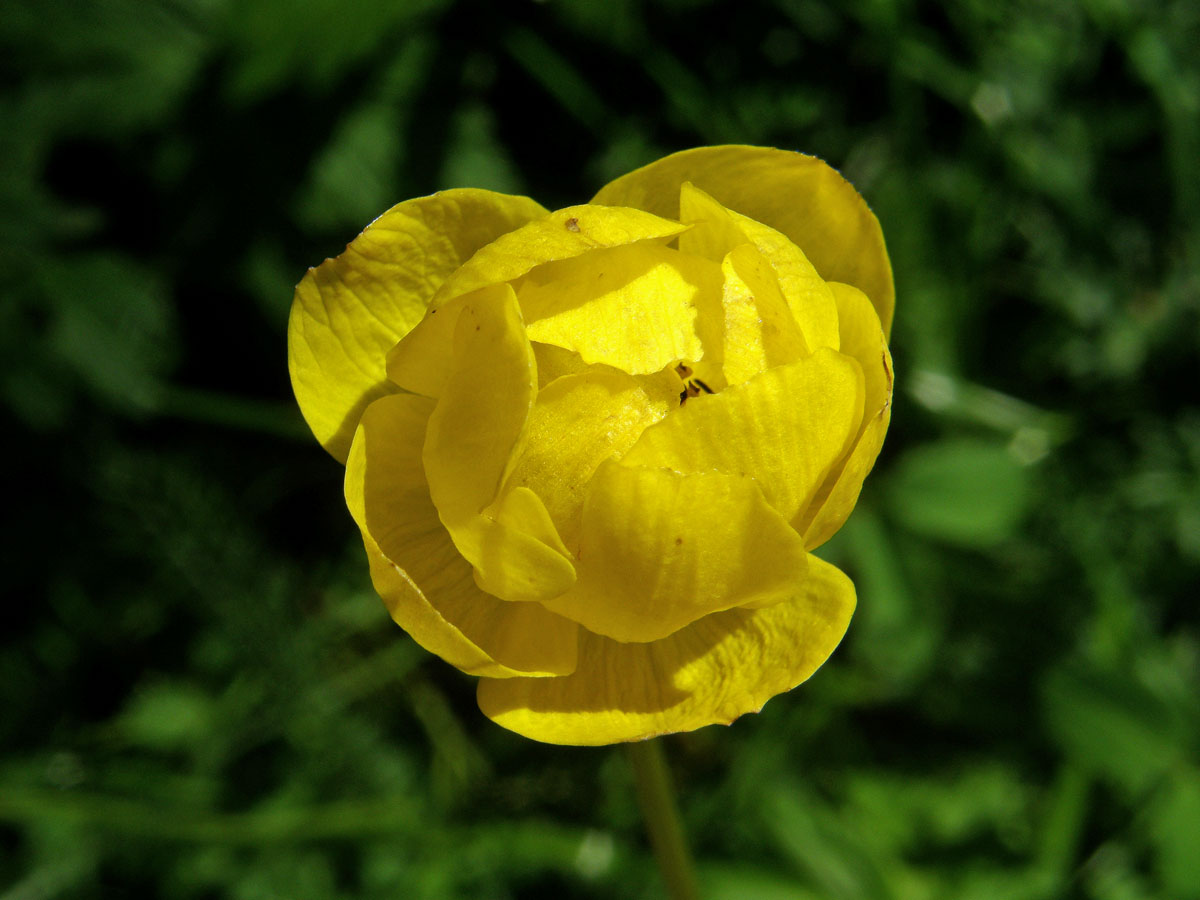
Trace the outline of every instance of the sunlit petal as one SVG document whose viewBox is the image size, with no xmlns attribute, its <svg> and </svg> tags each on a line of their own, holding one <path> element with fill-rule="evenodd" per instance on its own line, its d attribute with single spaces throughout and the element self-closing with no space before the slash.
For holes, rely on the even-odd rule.
<svg viewBox="0 0 1200 900">
<path fill-rule="evenodd" d="M 531 340 L 560 346 L 577 352 L 584 362 L 610 365 L 635 375 L 656 372 L 674 360 L 698 360 L 704 353 L 696 331 L 697 295 L 702 291 L 719 292 L 720 275 L 714 264 L 659 245 L 642 243 L 628 246 L 596 251 L 580 258 L 543 265 L 520 285 L 518 297 Z"/>
<path fill-rule="evenodd" d="M 858 192 L 835 170 L 818 158 L 785 150 L 739 145 L 694 148 L 667 156 L 610 182 L 595 195 L 593 203 L 636 207 L 667 218 L 677 218 L 680 186 L 689 181 L 717 199 L 721 204 L 781 232 L 802 249 L 824 279 L 853 285 L 865 292 L 877 310 L 886 334 L 890 333 L 894 296 L 891 267 L 878 221 Z"/>
<path fill-rule="evenodd" d="M 837 308 L 830 289 L 803 252 L 785 235 L 752 219 L 724 207 L 713 198 L 688 182 L 681 187 L 680 216 L 694 227 L 680 236 L 680 250 L 718 259 L 740 245 L 748 243 L 758 250 L 773 276 L 774 288 L 782 294 L 795 321 L 804 335 L 807 347 L 812 350 L 822 347 L 838 348 Z"/>
</svg>

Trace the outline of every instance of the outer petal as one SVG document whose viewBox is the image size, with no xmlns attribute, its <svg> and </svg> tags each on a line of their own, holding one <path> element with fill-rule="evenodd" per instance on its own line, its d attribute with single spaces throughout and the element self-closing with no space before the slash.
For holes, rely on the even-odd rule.
<svg viewBox="0 0 1200 900">
<path fill-rule="evenodd" d="M 596 366 L 585 372 L 562 376 L 540 391 L 528 421 L 523 450 L 508 480 L 509 486 L 531 488 L 542 498 L 568 549 L 578 550 L 579 523 L 588 483 L 601 463 L 628 450 L 648 426 L 664 417 L 677 402 L 677 392 L 668 401 L 650 396 L 636 378 L 616 370 Z"/>
<path fill-rule="evenodd" d="M 457 314 L 449 377 L 429 421 L 422 455 L 432 501 L 460 553 L 475 567 L 481 588 L 508 600 L 539 600 L 564 592 L 575 580 L 574 570 L 557 537 L 547 538 L 554 526 L 535 494 L 490 509 L 514 460 L 536 392 L 536 365 L 511 286 L 504 284 L 472 293 Z"/>
<path fill-rule="evenodd" d="M 430 303 L 429 312 L 388 355 L 387 377 L 405 389 L 430 396 L 437 396 L 448 374 L 446 350 L 453 336 L 453 321 L 435 313 L 458 297 L 491 285 L 518 279 L 538 266 L 554 261 L 575 258 L 596 249 L 621 246 L 645 240 L 667 241 L 686 227 L 637 210 L 589 206 L 577 206 L 557 211 L 527 224 L 484 247 L 445 282 Z"/>
<path fill-rule="evenodd" d="M 863 405 L 863 378 L 857 362 L 835 351 L 824 349 L 806 358 L 767 371 L 745 383 L 711 396 L 699 396 L 659 423 L 647 429 L 622 461 L 630 465 L 663 466 L 683 473 L 714 471 L 754 477 L 770 504 L 789 522 L 802 513 L 859 431 Z"/>
<path fill-rule="evenodd" d="M 698 360 L 704 353 L 696 332 L 696 296 L 702 291 L 719 292 L 719 274 L 714 264 L 663 246 L 644 243 L 595 251 L 579 258 L 546 264 L 531 274 L 518 289 L 518 298 L 531 340 L 575 350 L 584 362 L 609 365 L 635 375 L 656 372 L 678 359 Z"/>
<path fill-rule="evenodd" d="M 384 372 L 387 351 L 420 320 L 431 297 L 444 280 L 481 247 L 546 212 L 531 199 L 462 188 L 404 202 L 387 211 L 352 242 L 343 254 L 310 270 L 297 287 L 289 321 L 289 365 L 294 391 L 303 415 L 321 444 L 340 461 L 345 460 L 360 414 L 372 400 L 391 391 Z"/>
<path fill-rule="evenodd" d="M 493 677 L 560 675 L 575 669 L 578 627 L 536 604 L 510 604 L 481 592 L 474 583 L 471 566 L 458 554 L 445 531 L 430 500 L 421 462 L 421 447 L 433 401 L 410 395 L 394 395 L 377 400 L 364 413 L 347 461 L 346 498 L 351 513 L 361 529 L 375 585 L 397 623 L 427 649 L 468 673 Z"/>
<path fill-rule="evenodd" d="M 657 641 L 710 613 L 739 606 L 764 606 L 786 600 L 803 579 L 808 560 L 800 537 L 763 498 L 757 486 L 748 477 L 711 472 L 683 475 L 666 469 L 633 467 L 612 463 L 602 466 L 591 482 L 583 510 L 577 582 L 566 594 L 546 601 L 544 605 L 595 632 L 625 642 Z"/>
<path fill-rule="evenodd" d="M 778 230 L 798 245 L 824 279 L 852 284 L 865 292 L 877 310 L 886 334 L 890 332 L 894 299 L 891 269 L 879 223 L 856 190 L 839 173 L 817 158 L 793 152 L 740 145 L 696 148 L 673 154 L 610 182 L 593 199 L 594 203 L 635 207 L 669 218 L 677 218 L 679 190 L 683 182 L 691 182 L 728 207 Z"/>
<path fill-rule="evenodd" d="M 893 378 L 891 357 L 875 311 L 865 295 L 852 286 L 830 283 L 838 302 L 843 352 L 856 358 L 862 367 L 865 381 L 865 401 L 863 421 L 853 448 L 842 465 L 831 472 L 810 508 L 811 521 L 798 525 L 805 537 L 806 546 L 812 549 L 825 542 L 841 527 L 857 502 L 863 481 L 873 466 L 882 445 L 890 419 Z"/>
<path fill-rule="evenodd" d="M 742 244 L 749 242 L 757 249 L 770 268 L 795 321 L 803 332 L 809 349 L 824 347 L 838 348 L 837 309 L 831 291 L 801 249 L 780 232 L 750 218 L 725 208 L 710 196 L 688 182 L 681 187 L 680 214 L 683 221 L 697 226 L 680 237 L 680 250 L 717 259 Z"/>
<path fill-rule="evenodd" d="M 807 575 L 790 600 L 765 609 L 716 612 L 663 640 L 647 644 L 621 643 L 583 632 L 578 669 L 570 676 L 548 679 L 481 679 L 477 695 L 482 712 L 501 726 L 536 740 L 559 744 L 594 745 L 645 739 L 662 734 L 696 729 L 709 724 L 727 724 L 745 713 L 759 711 L 767 700 L 802 683 L 826 660 L 843 637 L 855 605 L 854 585 L 838 569 L 813 557 Z"/>
</svg>

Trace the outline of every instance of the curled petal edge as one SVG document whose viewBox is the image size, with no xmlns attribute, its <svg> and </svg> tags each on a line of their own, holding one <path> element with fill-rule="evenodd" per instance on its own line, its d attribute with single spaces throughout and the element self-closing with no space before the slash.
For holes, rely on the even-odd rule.
<svg viewBox="0 0 1200 900">
<path fill-rule="evenodd" d="M 500 726 L 540 742 L 574 745 L 597 745 L 648 739 L 662 734 L 689 731 L 711 724 L 728 724 L 742 715 L 759 711 L 769 699 L 805 681 L 825 662 L 845 634 L 856 603 L 853 583 L 835 567 L 813 556 L 805 580 L 792 599 L 767 608 L 714 613 L 661 641 L 637 644 L 619 642 L 582 632 L 578 668 L 572 675 L 548 679 L 480 679 L 476 696 L 482 712 Z"/>
</svg>

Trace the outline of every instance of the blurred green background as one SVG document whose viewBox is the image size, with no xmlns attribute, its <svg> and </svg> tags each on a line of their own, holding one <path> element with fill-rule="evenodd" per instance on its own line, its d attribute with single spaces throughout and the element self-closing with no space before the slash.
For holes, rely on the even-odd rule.
<svg viewBox="0 0 1200 900">
<path fill-rule="evenodd" d="M 341 469 L 311 440 L 290 398 L 284 328 L 294 283 L 396 200 L 467 184 L 529 194 L 551 208 L 584 200 L 609 178 L 675 149 L 717 142 L 764 143 L 816 153 L 846 173 L 879 213 L 896 270 L 896 402 L 891 435 L 854 518 L 824 552 L 856 578 L 861 604 L 844 645 L 811 682 L 730 728 L 710 728 L 667 741 L 708 900 L 997 898 L 1200 899 L 1200 96 L 1200 6 L 1191 0 L 1028 2 L 599 0 L 493 3 L 444 0 L 7 0 L 0 9 L 0 413 L 5 434 L 4 626 L 0 640 L 0 900 L 56 898 L 660 898 L 622 753 L 537 746 L 491 725 L 475 710 L 472 681 L 421 651 L 391 624 L 369 585 L 360 542 L 341 501 Z"/>
</svg>

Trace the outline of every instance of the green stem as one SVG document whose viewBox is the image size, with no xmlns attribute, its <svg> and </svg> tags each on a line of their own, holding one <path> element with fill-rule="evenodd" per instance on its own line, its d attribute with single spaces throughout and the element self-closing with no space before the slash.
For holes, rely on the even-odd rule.
<svg viewBox="0 0 1200 900">
<path fill-rule="evenodd" d="M 672 900 L 699 900 L 699 892 L 676 804 L 673 788 L 660 741 L 656 739 L 626 744 L 633 769 L 637 793 L 651 843 L 666 885 L 668 897 Z"/>
</svg>

